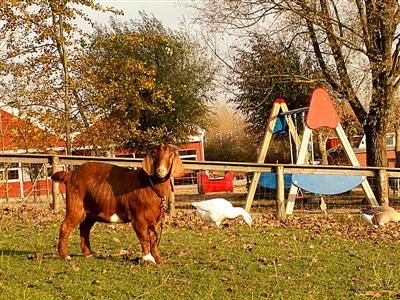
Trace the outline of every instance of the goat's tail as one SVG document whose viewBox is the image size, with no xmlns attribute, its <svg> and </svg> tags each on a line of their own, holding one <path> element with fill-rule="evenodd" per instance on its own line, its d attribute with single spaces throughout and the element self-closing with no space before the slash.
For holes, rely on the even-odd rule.
<svg viewBox="0 0 400 300">
<path fill-rule="evenodd" d="M 51 179 L 57 182 L 61 182 L 68 183 L 71 177 L 71 172 L 65 171 L 59 171 L 55 173 L 51 176 Z"/>
</svg>

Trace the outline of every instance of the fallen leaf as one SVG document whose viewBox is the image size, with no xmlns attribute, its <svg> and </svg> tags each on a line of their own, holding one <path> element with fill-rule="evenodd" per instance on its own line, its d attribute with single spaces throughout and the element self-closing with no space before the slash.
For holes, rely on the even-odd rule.
<svg viewBox="0 0 400 300">
<path fill-rule="evenodd" d="M 225 277 L 223 277 L 222 276 L 221 281 L 228 281 L 229 279 Z"/>
<path fill-rule="evenodd" d="M 246 244 L 245 246 L 244 244 L 244 249 L 247 251 L 252 251 L 253 247 L 253 245 L 251 244 Z"/>
<path fill-rule="evenodd" d="M 378 298 L 382 297 L 382 295 L 378 292 L 372 291 L 368 291 L 364 294 L 369 297 Z"/>
<path fill-rule="evenodd" d="M 78 267 L 74 261 L 71 261 L 71 265 L 72 269 L 76 272 L 80 271 L 79 265 Z"/>
<path fill-rule="evenodd" d="M 119 252 L 115 254 L 111 254 L 112 257 L 122 256 L 130 254 L 128 253 L 130 252 L 124 249 L 120 249 L 120 250 Z"/>
</svg>

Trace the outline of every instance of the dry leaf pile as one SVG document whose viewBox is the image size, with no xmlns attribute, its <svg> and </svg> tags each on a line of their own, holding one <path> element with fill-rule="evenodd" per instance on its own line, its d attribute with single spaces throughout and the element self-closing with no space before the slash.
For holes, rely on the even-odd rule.
<svg viewBox="0 0 400 300">
<path fill-rule="evenodd" d="M 345 215 L 331 216 L 327 218 L 323 215 L 310 215 L 294 216 L 284 221 L 280 221 L 272 214 L 255 214 L 253 217 L 254 221 L 252 226 L 266 228 L 286 228 L 296 230 L 307 230 L 316 237 L 328 234 L 333 237 L 355 240 L 360 240 L 379 241 L 383 240 L 396 242 L 400 241 L 400 223 L 389 223 L 382 227 L 375 229 L 362 220 L 360 216 L 356 215 Z M 204 222 L 198 217 L 196 212 L 191 210 L 181 210 L 176 212 L 173 216 L 166 216 L 166 225 L 176 228 L 180 228 L 201 229 L 205 227 Z M 234 220 L 225 220 L 221 226 L 224 229 L 230 229 L 234 230 L 237 226 L 247 226 L 242 219 L 239 217 Z"/>
<path fill-rule="evenodd" d="M 294 216 L 284 221 L 279 221 L 272 213 L 266 214 L 258 213 L 253 215 L 254 222 L 252 227 L 271 228 L 285 228 L 293 230 L 307 230 L 316 238 L 321 237 L 326 234 L 333 237 L 355 240 L 383 241 L 381 240 L 396 242 L 400 241 L 400 223 L 390 223 L 377 229 L 373 228 L 363 221 L 359 215 L 332 215 L 327 218 L 322 215 L 306 215 Z M 20 206 L 0 208 L 0 221 L 5 220 L 17 219 L 24 223 L 32 225 L 47 227 L 56 224 L 61 224 L 64 217 L 65 212 L 54 213 L 52 209 L 44 207 L 21 205 Z M 167 214 L 164 223 L 164 227 L 179 228 L 187 228 L 195 230 L 201 230 L 207 227 L 194 210 L 184 209 L 186 210 L 177 210 L 172 216 Z M 233 230 L 239 226 L 248 227 L 240 217 L 234 220 L 225 220 L 221 226 L 221 230 Z M 108 226 L 116 226 L 112 224 Z"/>
</svg>

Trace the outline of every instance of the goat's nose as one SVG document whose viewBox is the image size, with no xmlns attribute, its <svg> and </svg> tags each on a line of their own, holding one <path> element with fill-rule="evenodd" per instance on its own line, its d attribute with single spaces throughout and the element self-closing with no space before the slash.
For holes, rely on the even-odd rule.
<svg viewBox="0 0 400 300">
<path fill-rule="evenodd" d="M 159 178 L 164 178 L 167 174 L 167 169 L 164 167 L 159 167 L 158 169 L 157 167 L 156 173 Z"/>
</svg>

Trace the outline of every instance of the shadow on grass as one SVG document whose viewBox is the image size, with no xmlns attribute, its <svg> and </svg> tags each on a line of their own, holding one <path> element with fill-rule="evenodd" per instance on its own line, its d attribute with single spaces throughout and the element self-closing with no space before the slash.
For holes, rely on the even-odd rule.
<svg viewBox="0 0 400 300">
<path fill-rule="evenodd" d="M 125 261 L 130 262 L 136 264 L 140 264 L 141 262 L 141 257 L 128 254 L 124 255 L 113 254 L 105 255 L 99 254 L 95 254 L 94 256 L 89 259 L 93 259 L 100 260 L 119 261 Z"/>
<path fill-rule="evenodd" d="M 36 253 L 32 251 L 17 250 L 11 249 L 0 249 L 0 256 L 32 256 L 36 255 Z M 51 254 L 43 254 L 46 255 L 53 255 Z"/>
<path fill-rule="evenodd" d="M 0 256 L 19 257 L 25 257 L 30 260 L 54 259 L 63 260 L 56 252 L 40 252 L 22 250 L 6 249 L 0 249 Z M 128 255 L 110 255 L 96 254 L 91 257 L 86 257 L 81 254 L 70 254 L 71 260 L 80 259 L 107 260 L 115 262 L 119 262 L 123 261 L 131 263 L 138 265 L 142 263 L 141 257 L 127 254 Z"/>
</svg>

